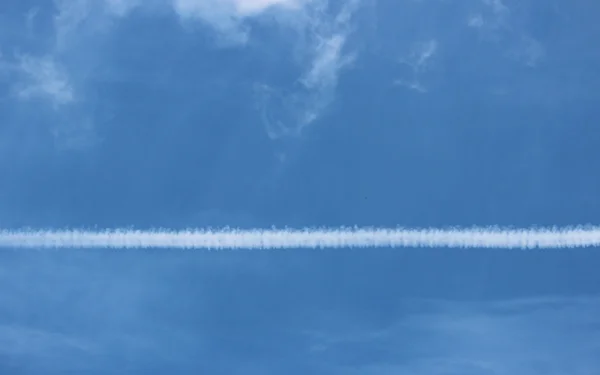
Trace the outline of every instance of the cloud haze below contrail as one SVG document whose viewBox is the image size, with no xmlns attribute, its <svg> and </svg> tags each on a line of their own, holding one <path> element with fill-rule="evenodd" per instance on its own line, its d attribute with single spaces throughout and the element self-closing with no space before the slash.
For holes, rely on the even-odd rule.
<svg viewBox="0 0 600 375">
<path fill-rule="evenodd" d="M 265 249 L 306 248 L 352 248 L 395 247 L 533 249 L 552 248 L 568 248 L 600 246 L 600 227 L 586 226 L 517 229 L 492 227 L 452 228 L 445 229 L 439 228 L 412 229 L 408 228 L 350 228 L 344 227 L 320 229 L 316 228 L 294 229 L 253 229 L 247 230 L 231 228 L 217 229 L 201 229 L 177 231 L 162 229 L 144 231 L 124 229 L 91 231 L 79 230 L 0 230 L 0 247 L 7 248 L 168 248 L 191 249 Z"/>
</svg>

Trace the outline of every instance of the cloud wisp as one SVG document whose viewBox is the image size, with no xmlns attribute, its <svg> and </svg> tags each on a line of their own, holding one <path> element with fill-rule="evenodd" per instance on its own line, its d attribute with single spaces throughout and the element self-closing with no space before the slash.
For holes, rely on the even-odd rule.
<svg viewBox="0 0 600 375">
<path fill-rule="evenodd" d="M 316 121 L 333 101 L 341 72 L 356 60 L 357 52 L 347 47 L 348 41 L 354 29 L 351 20 L 353 15 L 361 5 L 361 1 L 353 0 L 345 3 L 337 13 L 327 9 L 328 1 L 302 1 L 303 7 L 298 6 L 293 8 L 279 18 L 279 26 L 295 30 L 297 40 L 293 41 L 299 45 L 297 60 L 302 72 L 289 89 L 283 90 L 263 83 L 256 85 L 258 107 L 268 136 L 272 139 L 299 135 L 304 128 Z"/>
<path fill-rule="evenodd" d="M 217 32 L 219 43 L 226 45 L 242 45 L 248 42 L 250 35 L 250 29 L 246 21 L 270 11 L 303 14 L 305 6 L 314 1 L 310 0 L 172 0 L 170 2 L 174 11 L 184 23 L 199 20 L 210 26 Z"/>
<path fill-rule="evenodd" d="M 0 230 L 0 247 L 9 248 L 169 248 L 192 249 L 241 249 L 334 248 L 414 247 L 423 248 L 478 248 L 533 249 L 570 248 L 600 246 L 600 227 L 581 227 L 557 228 L 514 229 L 491 227 L 455 228 L 446 229 L 438 228 L 413 229 L 399 228 L 349 228 L 345 227 L 324 229 L 258 229 L 244 230 L 232 228 L 218 229 L 202 229 L 178 231 L 161 229 L 144 231 L 123 229 L 98 231 L 70 230 Z"/>
<path fill-rule="evenodd" d="M 358 353 L 378 353 L 377 357 L 366 355 L 357 355 L 358 361 L 349 366 L 343 362 L 335 366 L 334 374 L 423 375 L 507 375 L 518 374 L 537 375 L 560 374 L 587 375 L 596 373 L 600 362 L 597 352 L 600 342 L 598 332 L 600 301 L 597 296 L 585 296 L 569 297 L 557 295 L 552 296 L 470 301 L 439 299 L 425 299 L 403 300 L 396 311 L 402 311 L 394 323 L 382 328 L 378 322 L 376 329 L 363 328 L 370 326 L 361 320 L 349 321 L 344 332 L 327 326 L 310 334 L 319 345 L 317 354 L 322 358 L 331 358 L 336 353 L 350 347 Z"/>
<path fill-rule="evenodd" d="M 21 98 L 28 99 L 34 97 L 49 97 L 55 105 L 59 105 L 71 103 L 74 99 L 74 91 L 65 72 L 61 70 L 54 60 L 48 56 L 40 59 L 36 59 L 29 56 L 23 56 L 20 60 L 19 69 L 28 79 L 28 83 L 19 85 L 16 89 L 17 95 Z"/>
<path fill-rule="evenodd" d="M 399 62 L 409 67 L 411 77 L 408 79 L 398 79 L 394 81 L 394 84 L 403 86 L 421 93 L 426 93 L 427 89 L 420 81 L 420 76 L 422 72 L 426 71 L 431 60 L 438 50 L 438 43 L 435 39 L 431 39 L 424 42 L 414 44 L 409 55 L 405 58 L 401 58 Z"/>
<path fill-rule="evenodd" d="M 116 20 L 127 22 L 129 14 L 135 10 L 154 9 L 145 15 L 176 14 L 182 27 L 211 33 L 215 47 L 252 49 L 256 45 L 261 45 L 261 40 L 254 44 L 248 42 L 261 38 L 261 29 L 285 36 L 285 45 L 291 45 L 294 63 L 292 68 L 299 70 L 292 82 L 282 86 L 263 77 L 253 84 L 257 88 L 253 95 L 266 133 L 272 139 L 298 136 L 304 128 L 317 120 L 334 99 L 340 75 L 355 60 L 357 51 L 349 51 L 348 41 L 354 30 L 352 18 L 363 0 L 351 0 L 338 7 L 329 0 L 168 0 L 157 2 L 145 2 L 138 0 L 87 0 L 79 2 L 56 0 L 53 21 L 53 31 L 50 35 L 49 48 L 44 54 L 26 54 L 16 67 L 23 78 L 15 86 L 16 97 L 22 100 L 44 98 L 52 103 L 55 110 L 79 107 L 85 105 L 86 74 L 76 74 L 84 70 L 93 71 L 91 67 L 74 66 L 71 60 L 95 65 L 103 53 L 92 56 L 85 48 L 112 30 Z M 36 13 L 32 10 L 26 27 L 32 28 Z M 279 40 L 268 48 L 279 48 Z"/>
</svg>

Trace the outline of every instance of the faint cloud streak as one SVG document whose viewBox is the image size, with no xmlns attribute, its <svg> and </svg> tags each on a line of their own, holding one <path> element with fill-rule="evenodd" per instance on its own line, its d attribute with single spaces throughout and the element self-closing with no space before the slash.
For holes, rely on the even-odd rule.
<svg viewBox="0 0 600 375">
<path fill-rule="evenodd" d="M 359 5 L 359 1 L 351 1 L 346 3 L 335 17 L 327 16 L 324 10 L 324 3 L 314 4 L 313 12 L 308 12 L 303 15 L 304 24 L 299 26 L 295 23 L 294 28 L 299 29 L 299 39 L 306 38 L 307 42 L 301 55 L 300 62 L 303 66 L 303 72 L 290 90 L 283 90 L 275 89 L 266 84 L 257 85 L 257 90 L 259 106 L 268 135 L 272 139 L 290 136 L 298 136 L 305 127 L 317 120 L 324 110 L 333 100 L 341 71 L 353 63 L 357 54 L 344 51 L 351 31 L 350 23 L 352 15 Z M 276 103 L 284 103 L 284 107 L 274 108 Z"/>
<path fill-rule="evenodd" d="M 27 78 L 23 81 L 18 83 L 15 87 L 16 93 L 20 98 L 27 99 L 38 97 L 46 97 L 50 99 L 55 106 L 71 103 L 74 99 L 74 90 L 65 71 L 56 62 L 51 56 L 47 56 L 40 58 L 36 58 L 26 55 L 19 58 L 19 69 Z"/>
<path fill-rule="evenodd" d="M 407 87 L 421 93 L 427 93 L 427 88 L 421 83 L 421 75 L 429 68 L 431 61 L 436 54 L 438 49 L 438 43 L 434 38 L 426 41 L 413 44 L 410 52 L 408 56 L 404 57 L 399 60 L 401 64 L 406 65 L 410 69 L 409 78 L 395 79 L 394 84 Z"/>
<path fill-rule="evenodd" d="M 406 304 L 411 315 L 405 315 L 386 329 L 354 332 L 353 327 L 366 324 L 361 321 L 351 322 L 347 330 L 353 334 L 329 332 L 325 326 L 321 333 L 311 335 L 313 339 L 312 346 L 319 349 L 311 351 L 312 356 L 322 360 L 332 357 L 341 350 L 351 347 L 354 353 L 373 352 L 374 348 L 379 348 L 377 357 L 364 357 L 352 366 L 332 363 L 333 373 L 347 374 L 444 375 L 454 374 L 475 375 L 502 375 L 525 374 L 536 375 L 559 374 L 587 375 L 594 374 L 600 365 L 600 360 L 596 354 L 600 346 L 599 326 L 600 300 L 596 297 L 577 298 L 555 297 L 479 302 L 416 300 Z"/>
</svg>

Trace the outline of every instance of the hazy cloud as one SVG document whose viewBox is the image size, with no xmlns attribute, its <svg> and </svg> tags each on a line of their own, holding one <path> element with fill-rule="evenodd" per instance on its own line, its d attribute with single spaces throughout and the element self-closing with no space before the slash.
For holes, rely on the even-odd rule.
<svg viewBox="0 0 600 375">
<path fill-rule="evenodd" d="M 519 16 L 518 12 L 513 12 L 500 0 L 482 0 L 481 5 L 477 12 L 471 13 L 467 19 L 467 25 L 478 33 L 480 39 L 486 41 L 500 43 L 504 56 L 514 61 L 530 67 L 535 67 L 545 57 L 545 51 L 543 45 L 537 40 L 530 36 L 528 32 L 518 25 L 513 19 Z"/>
<path fill-rule="evenodd" d="M 380 354 L 374 358 L 366 359 L 354 366 L 338 366 L 339 373 L 349 374 L 446 375 L 453 374 L 476 375 L 505 375 L 520 374 L 541 375 L 556 374 L 591 375 L 600 365 L 596 354 L 600 346 L 600 338 L 598 329 L 600 306 L 599 298 L 558 298 L 515 300 L 479 303 L 442 301 L 417 302 L 409 308 L 412 313 L 403 317 L 387 329 L 357 332 L 349 336 L 323 332 L 313 336 L 319 349 L 318 355 L 323 358 L 344 348 L 352 347 L 358 358 L 362 350 Z"/>
<path fill-rule="evenodd" d="M 93 4 L 92 0 L 71 1 L 65 0 L 56 0 L 55 3 L 57 11 L 54 17 L 55 35 L 55 47 L 56 52 L 60 51 L 68 47 L 70 37 L 80 29 L 84 24 L 84 22 L 88 17 L 92 9 Z"/>
<path fill-rule="evenodd" d="M 323 6 L 328 4 L 322 2 L 310 4 L 315 7 L 309 12 L 305 12 L 301 18 L 302 22 L 292 24 L 298 33 L 298 42 L 302 41 L 303 50 L 298 60 L 302 67 L 303 72 L 291 88 L 284 89 L 274 88 L 265 83 L 257 86 L 257 98 L 267 132 L 270 138 L 275 139 L 285 136 L 298 135 L 304 127 L 315 121 L 334 98 L 340 72 L 354 61 L 356 57 L 356 51 L 349 52 L 344 49 L 352 29 L 350 23 L 352 15 L 359 5 L 359 1 L 348 1 L 336 15 L 328 15 Z"/>
<path fill-rule="evenodd" d="M 19 57 L 19 69 L 26 78 L 15 85 L 15 89 L 17 94 L 20 98 L 27 99 L 38 97 L 47 97 L 56 105 L 68 104 L 74 100 L 74 91 L 67 75 L 63 68 L 50 56 L 45 56 L 41 58 L 36 58 L 26 55 Z"/>
<path fill-rule="evenodd" d="M 244 17 L 256 15 L 272 7 L 279 7 L 296 10 L 311 0 L 173 0 L 173 4 L 176 10 L 182 15 L 188 16 L 189 15 L 211 18 L 211 9 L 219 8 L 222 13 L 229 13 L 231 17 L 243 18 Z"/>
<path fill-rule="evenodd" d="M 337 14 L 328 14 L 329 2 L 322 0 L 173 0 L 174 10 L 187 22 L 196 18 L 213 27 L 225 42 L 236 44 L 245 44 L 251 36 L 251 28 L 245 21 L 254 17 L 258 22 L 263 13 L 272 12 L 276 26 L 290 30 L 297 39 L 289 42 L 298 45 L 297 60 L 303 71 L 292 87 L 274 87 L 267 83 L 258 83 L 255 87 L 256 99 L 268 136 L 273 139 L 285 136 L 297 135 L 307 125 L 315 121 L 332 100 L 341 70 L 353 61 L 354 55 L 343 52 L 349 35 L 351 15 L 358 6 L 358 1 L 348 1 Z"/>
<path fill-rule="evenodd" d="M 399 62 L 409 68 L 408 77 L 399 78 L 394 81 L 395 84 L 407 87 L 416 91 L 423 93 L 427 92 L 427 89 L 421 81 L 421 75 L 429 68 L 432 59 L 438 51 L 438 43 L 435 39 L 431 39 L 422 42 L 418 42 L 413 44 L 407 56 L 400 58 Z"/>
<path fill-rule="evenodd" d="M 544 58 L 545 54 L 545 50 L 541 43 L 535 39 L 527 35 L 523 35 L 518 42 L 516 42 L 514 47 L 508 52 L 508 56 L 516 61 L 521 63 L 529 67 L 536 67 L 540 61 Z"/>
<path fill-rule="evenodd" d="M 340 72 L 354 60 L 355 55 L 346 51 L 350 28 L 351 16 L 359 4 L 358 0 L 349 1 L 336 10 L 327 0 L 169 0 L 165 3 L 180 17 L 183 26 L 192 26 L 196 22 L 211 27 L 217 36 L 217 46 L 224 42 L 228 47 L 244 46 L 252 36 L 252 25 L 263 20 L 276 32 L 281 27 L 290 38 L 289 44 L 295 45 L 293 58 L 301 72 L 291 86 L 273 85 L 269 82 L 256 82 L 256 100 L 261 112 L 268 135 L 272 138 L 297 134 L 307 125 L 316 120 L 333 99 Z M 18 95 L 23 98 L 46 96 L 56 105 L 65 105 L 79 100 L 73 87 L 84 87 L 83 81 L 74 84 L 64 57 L 75 54 L 80 46 L 85 46 L 87 36 L 105 32 L 111 27 L 110 17 L 123 17 L 136 7 L 142 7 L 148 4 L 137 0 L 85 0 L 79 1 L 55 0 L 54 45 L 44 58 L 25 57 L 21 63 L 21 70 L 27 78 L 26 82 L 19 82 Z"/>
<path fill-rule="evenodd" d="M 108 11 L 113 14 L 119 16 L 123 16 L 127 14 L 131 10 L 138 6 L 142 4 L 142 0 L 104 0 Z"/>
<path fill-rule="evenodd" d="M 303 6 L 312 0 L 172 0 L 172 6 L 176 13 L 181 17 L 183 21 L 187 21 L 198 19 L 211 26 L 216 30 L 222 42 L 237 44 L 243 44 L 247 42 L 249 37 L 249 30 L 248 26 L 244 24 L 245 19 L 258 16 L 267 11 L 273 9 L 283 11 L 288 11 L 297 12 L 302 10 Z"/>
</svg>

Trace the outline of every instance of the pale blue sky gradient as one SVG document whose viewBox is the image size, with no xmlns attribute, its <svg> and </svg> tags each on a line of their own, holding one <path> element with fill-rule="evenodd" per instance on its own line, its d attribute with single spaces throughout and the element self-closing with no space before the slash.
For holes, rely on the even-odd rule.
<svg viewBox="0 0 600 375">
<path fill-rule="evenodd" d="M 566 225 L 598 224 L 600 177 L 595 168 L 600 156 L 600 51 L 594 43 L 600 38 L 597 16 L 600 8 L 594 1 L 474 0 L 355 0 L 218 0 L 9 0 L 0 5 L 0 226 L 4 228 L 237 227 L 370 225 L 375 226 Z M 600 372 L 600 278 L 598 249 L 528 252 L 395 249 L 257 252 L 114 251 L 104 250 L 39 251 L 4 249 L 0 250 L 0 374 L 233 374 L 588 375 Z"/>
</svg>

